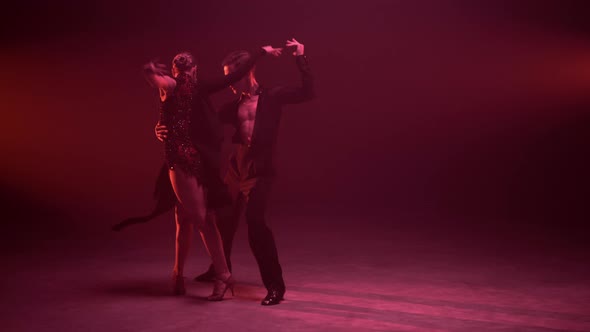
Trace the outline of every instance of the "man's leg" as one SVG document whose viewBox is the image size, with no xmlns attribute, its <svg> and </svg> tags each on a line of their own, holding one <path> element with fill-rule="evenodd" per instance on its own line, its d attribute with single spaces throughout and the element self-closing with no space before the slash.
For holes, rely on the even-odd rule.
<svg viewBox="0 0 590 332">
<path fill-rule="evenodd" d="M 249 193 L 245 213 L 248 226 L 248 233 L 250 246 L 258 263 L 263 283 L 268 291 L 266 298 L 262 301 L 262 305 L 271 305 L 278 304 L 283 298 L 285 291 L 285 286 L 282 274 L 282 269 L 279 262 L 278 255 L 273 233 L 266 223 L 266 215 L 271 186 L 271 178 L 267 177 L 261 177 L 257 179 L 255 184 Z"/>
<path fill-rule="evenodd" d="M 242 193 L 238 193 L 233 201 L 232 206 L 221 212 L 218 218 L 218 227 L 222 238 L 227 264 L 231 272 L 231 253 L 233 246 L 233 242 L 245 204 L 245 199 Z"/>
<path fill-rule="evenodd" d="M 218 208 L 215 214 L 217 225 L 223 244 L 227 265 L 230 271 L 232 271 L 231 261 L 230 258 L 233 245 L 233 241 L 245 203 L 244 202 L 244 198 L 239 189 L 239 173 L 236 167 L 230 163 L 230 166 L 224 180 L 225 184 L 229 190 L 232 204 Z M 194 278 L 195 281 L 202 282 L 207 282 L 214 281 L 215 276 L 213 264 L 211 264 L 208 270 Z"/>
</svg>

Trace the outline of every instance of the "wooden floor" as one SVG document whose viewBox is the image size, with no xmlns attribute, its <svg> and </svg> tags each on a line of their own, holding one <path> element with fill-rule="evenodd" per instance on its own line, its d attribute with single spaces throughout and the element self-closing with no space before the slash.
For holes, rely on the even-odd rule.
<svg viewBox="0 0 590 332">
<path fill-rule="evenodd" d="M 1 315 L 2 331 L 374 331 L 590 331 L 590 274 L 588 250 L 578 246 L 565 246 L 547 233 L 539 234 L 525 230 L 469 228 L 469 224 L 435 223 L 415 217 L 387 219 L 375 222 L 359 218 L 275 217 L 272 222 L 287 285 L 286 300 L 278 306 L 264 307 L 259 304 L 266 291 L 261 284 L 256 264 L 247 244 L 245 225 L 238 232 L 233 256 L 234 274 L 238 281 L 235 298 L 228 294 L 223 302 L 213 303 L 204 300 L 213 285 L 193 282 L 188 278 L 203 271 L 209 263 L 202 245 L 196 241 L 187 268 L 187 296 L 180 297 L 170 296 L 170 275 L 173 259 L 173 223 L 167 219 L 115 233 L 96 223 L 74 237 L 50 238 L 33 248 L 13 248 L 4 254 Z"/>
</svg>

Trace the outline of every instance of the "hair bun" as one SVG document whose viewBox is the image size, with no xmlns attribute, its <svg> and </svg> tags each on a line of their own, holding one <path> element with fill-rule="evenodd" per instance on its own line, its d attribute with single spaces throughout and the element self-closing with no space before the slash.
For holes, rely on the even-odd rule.
<svg viewBox="0 0 590 332">
<path fill-rule="evenodd" d="M 176 55 L 173 60 L 173 63 L 178 69 L 183 70 L 187 70 L 194 66 L 194 63 L 193 58 L 191 54 L 187 52 L 183 52 Z"/>
</svg>

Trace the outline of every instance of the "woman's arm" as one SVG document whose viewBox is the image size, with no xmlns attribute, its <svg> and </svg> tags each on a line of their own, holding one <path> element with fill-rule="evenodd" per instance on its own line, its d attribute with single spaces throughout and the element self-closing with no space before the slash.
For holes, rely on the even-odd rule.
<svg viewBox="0 0 590 332">
<path fill-rule="evenodd" d="M 152 62 L 148 62 L 144 67 L 144 74 L 146 79 L 151 86 L 159 89 L 160 95 L 161 100 L 164 101 L 169 93 L 174 89 L 176 85 L 176 81 L 171 77 L 167 73 L 165 65 L 159 64 Z"/>
</svg>

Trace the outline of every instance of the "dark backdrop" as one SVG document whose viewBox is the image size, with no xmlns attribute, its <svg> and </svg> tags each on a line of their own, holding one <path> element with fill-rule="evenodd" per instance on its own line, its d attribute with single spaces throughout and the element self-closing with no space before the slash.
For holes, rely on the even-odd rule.
<svg viewBox="0 0 590 332">
<path fill-rule="evenodd" d="M 279 46 L 293 36 L 304 44 L 316 77 L 318 98 L 310 103 L 286 107 L 278 147 L 279 174 L 273 197 L 274 214 L 333 216 L 324 222 L 337 224 L 340 216 L 361 215 L 366 223 L 392 224 L 405 222 L 395 216 L 407 213 L 434 215 L 432 220 L 467 219 L 471 222 L 542 228 L 570 236 L 579 235 L 588 216 L 590 114 L 590 27 L 585 1 L 426 1 L 260 1 L 105 1 L 93 4 L 61 1 L 41 5 L 24 1 L 2 15 L 2 103 L 3 126 L 1 182 L 8 225 L 21 229 L 69 230 L 89 226 L 106 227 L 121 218 L 150 210 L 153 182 L 163 157 L 162 148 L 152 132 L 158 113 L 157 95 L 142 78 L 141 65 L 155 57 L 168 64 L 176 51 L 191 50 L 198 56 L 200 75 L 222 75 L 220 61 L 227 52 L 270 44 Z M 265 84 L 298 84 L 298 72 L 288 51 L 281 59 L 265 58 L 257 65 L 258 80 Z M 227 90 L 214 98 L 217 105 L 232 96 Z"/>
</svg>

